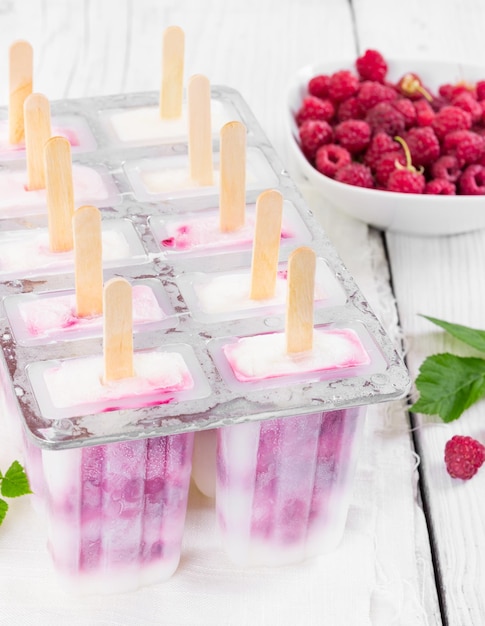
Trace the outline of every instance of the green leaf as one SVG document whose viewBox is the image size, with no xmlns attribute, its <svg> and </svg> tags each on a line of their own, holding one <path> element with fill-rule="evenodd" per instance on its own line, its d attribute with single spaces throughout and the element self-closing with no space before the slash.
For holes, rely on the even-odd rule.
<svg viewBox="0 0 485 626">
<path fill-rule="evenodd" d="M 29 482 L 23 467 L 18 461 L 14 461 L 9 468 L 3 477 L 0 487 L 0 492 L 2 496 L 12 498 L 31 493 Z"/>
<path fill-rule="evenodd" d="M 430 356 L 422 364 L 416 381 L 416 386 L 420 394 L 418 401 L 411 407 L 411 411 L 432 415 L 439 415 L 443 421 L 448 422 L 455 420 L 468 408 L 478 400 L 485 395 L 485 360 L 473 357 L 462 357 L 445 353 Z"/>
<path fill-rule="evenodd" d="M 485 331 L 480 330 L 457 324 L 450 323 L 430 316 L 422 315 L 426 319 L 439 326 L 456 338 L 461 341 L 482 352 L 485 352 Z"/>
<path fill-rule="evenodd" d="M 5 500 L 1 499 L 0 500 L 0 525 L 1 525 L 5 518 L 8 510 L 8 504 Z"/>
</svg>

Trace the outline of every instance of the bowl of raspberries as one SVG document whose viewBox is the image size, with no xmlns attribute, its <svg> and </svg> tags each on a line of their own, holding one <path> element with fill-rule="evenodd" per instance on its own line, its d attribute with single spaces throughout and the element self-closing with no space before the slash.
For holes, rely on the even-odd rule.
<svg viewBox="0 0 485 626">
<path fill-rule="evenodd" d="M 410 61 L 386 59 L 379 51 L 370 49 L 355 60 L 347 62 L 331 62 L 302 68 L 290 86 L 288 104 L 291 150 L 300 171 L 330 204 L 371 225 L 384 230 L 421 235 L 452 235 L 485 228 L 485 69 L 455 62 Z"/>
</svg>

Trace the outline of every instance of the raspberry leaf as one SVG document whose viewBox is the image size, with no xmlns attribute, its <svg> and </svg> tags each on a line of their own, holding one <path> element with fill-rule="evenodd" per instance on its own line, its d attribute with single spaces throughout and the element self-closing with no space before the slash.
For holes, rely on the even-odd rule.
<svg viewBox="0 0 485 626">
<path fill-rule="evenodd" d="M 31 493 L 29 482 L 24 469 L 18 461 L 13 461 L 11 465 L 1 479 L 0 492 L 2 496 L 12 498 Z"/>
<path fill-rule="evenodd" d="M 450 323 L 430 316 L 423 315 L 421 316 L 442 328 L 454 337 L 481 352 L 485 352 L 485 331 L 480 330 L 457 324 Z"/>
<path fill-rule="evenodd" d="M 439 415 L 444 422 L 449 422 L 455 420 L 469 407 L 485 395 L 485 360 L 473 357 L 462 357 L 447 353 L 429 356 L 422 364 L 415 382 L 420 395 L 418 401 L 411 407 L 411 411 L 432 415 Z"/>
<path fill-rule="evenodd" d="M 5 518 L 8 510 L 8 504 L 5 500 L 1 499 L 0 500 L 0 525 L 1 525 Z"/>
</svg>

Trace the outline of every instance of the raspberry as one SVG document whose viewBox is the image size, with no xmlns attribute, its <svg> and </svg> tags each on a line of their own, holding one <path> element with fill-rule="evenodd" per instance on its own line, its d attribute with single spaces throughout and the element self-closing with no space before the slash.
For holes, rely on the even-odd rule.
<svg viewBox="0 0 485 626">
<path fill-rule="evenodd" d="M 471 164 L 465 169 L 458 181 L 460 192 L 465 195 L 485 195 L 485 166 L 478 164 Z"/>
<path fill-rule="evenodd" d="M 364 119 L 365 114 L 357 97 L 353 96 L 339 104 L 337 111 L 337 118 L 339 122 L 346 121 L 352 119 Z"/>
<path fill-rule="evenodd" d="M 413 165 L 418 166 L 427 166 L 436 160 L 440 155 L 440 147 L 439 142 L 431 126 L 421 128 L 411 128 L 405 136 L 405 140 L 409 148 Z"/>
<path fill-rule="evenodd" d="M 365 120 L 370 126 L 374 133 L 381 132 L 385 132 L 390 135 L 399 135 L 405 130 L 405 120 L 402 114 L 398 111 L 388 102 L 380 102 L 369 110 L 365 118 Z"/>
<path fill-rule="evenodd" d="M 336 172 L 335 179 L 336 180 L 343 183 L 360 187 L 369 188 L 374 187 L 374 181 L 370 169 L 365 165 L 358 163 L 351 163 L 341 168 Z"/>
<path fill-rule="evenodd" d="M 400 98 L 392 102 L 392 106 L 404 117 L 405 123 L 405 128 L 409 128 L 415 125 L 416 119 L 416 110 L 412 102 L 405 98 Z"/>
<path fill-rule="evenodd" d="M 447 471 L 451 477 L 467 480 L 474 476 L 485 461 L 485 447 L 478 441 L 472 437 L 466 436 L 455 435 L 445 444 L 444 458 Z"/>
<path fill-rule="evenodd" d="M 356 68 L 358 73 L 362 80 L 367 80 L 376 81 L 381 83 L 384 81 L 388 68 L 387 64 L 382 55 L 377 50 L 367 49 L 363 55 L 356 60 Z"/>
<path fill-rule="evenodd" d="M 296 122 L 299 127 L 304 121 L 308 119 L 330 121 L 334 115 L 335 109 L 330 100 L 324 100 L 312 96 L 308 96 L 303 99 L 302 105 L 296 115 Z"/>
<path fill-rule="evenodd" d="M 475 163 L 482 157 L 485 152 L 485 138 L 475 132 L 464 130 L 457 130 L 446 135 L 443 141 L 443 149 L 445 153 L 455 155 L 460 166 Z"/>
<path fill-rule="evenodd" d="M 443 155 L 432 164 L 430 169 L 432 177 L 438 179 L 445 179 L 452 183 L 456 182 L 461 173 L 461 169 L 459 167 L 457 158 L 452 155 Z"/>
<path fill-rule="evenodd" d="M 368 147 L 371 137 L 371 131 L 370 127 L 365 121 L 357 120 L 348 120 L 337 125 L 335 129 L 335 140 L 352 154 L 360 152 Z"/>
<path fill-rule="evenodd" d="M 366 112 L 376 105 L 382 102 L 390 102 L 397 99 L 397 93 L 393 88 L 376 82 L 368 81 L 364 81 L 360 87 L 357 97 L 362 108 Z"/>
<path fill-rule="evenodd" d="M 406 169 L 397 169 L 391 173 L 388 179 L 387 190 L 396 192 L 422 194 L 425 188 L 425 179 L 423 175 L 417 172 Z"/>
<path fill-rule="evenodd" d="M 477 100 L 480 101 L 485 100 L 485 81 L 478 81 L 476 84 L 476 92 Z"/>
<path fill-rule="evenodd" d="M 321 147 L 317 150 L 315 164 L 318 171 L 325 175 L 333 178 L 339 169 L 351 163 L 351 154 L 344 148 L 335 144 L 329 144 Z"/>
<path fill-rule="evenodd" d="M 441 140 L 449 133 L 456 130 L 468 130 L 472 124 L 471 115 L 459 107 L 455 107 L 450 105 L 443 108 L 437 113 L 431 125 L 437 136 Z"/>
<path fill-rule="evenodd" d="M 456 97 L 464 93 L 467 93 L 475 97 L 475 90 L 473 86 L 464 82 L 460 82 L 456 84 L 444 84 L 439 87 L 439 94 L 446 100 L 450 102 Z"/>
<path fill-rule="evenodd" d="M 398 144 L 387 134 L 383 132 L 379 132 L 374 135 L 368 148 L 364 156 L 364 163 L 372 169 L 375 169 L 377 163 L 384 154 L 388 152 L 393 152 L 399 149 Z"/>
<path fill-rule="evenodd" d="M 424 126 L 430 126 L 436 114 L 431 106 L 426 99 L 421 99 L 414 102 L 414 106 L 416 113 L 416 125 L 421 127 Z"/>
<path fill-rule="evenodd" d="M 399 92 L 406 97 L 412 100 L 416 100 L 424 97 L 431 102 L 432 98 L 430 91 L 424 86 L 420 77 L 413 73 L 407 73 L 399 80 L 396 86 Z"/>
<path fill-rule="evenodd" d="M 317 149 L 324 144 L 330 143 L 333 139 L 333 129 L 328 122 L 321 120 L 306 120 L 299 128 L 300 145 L 302 150 L 306 157 L 310 160 L 314 159 Z"/>
<path fill-rule="evenodd" d="M 455 96 L 451 101 L 452 106 L 457 106 L 470 113 L 472 119 L 472 123 L 478 122 L 481 118 L 482 114 L 482 109 L 480 105 L 477 101 L 469 91 L 465 91 Z"/>
<path fill-rule="evenodd" d="M 308 90 L 310 95 L 323 99 L 327 98 L 329 94 L 330 77 L 326 75 L 317 75 L 310 79 L 308 86 Z"/>
<path fill-rule="evenodd" d="M 398 162 L 402 165 L 406 165 L 406 160 L 402 150 L 397 150 L 393 152 L 388 152 L 379 159 L 376 164 L 374 174 L 376 183 L 384 188 L 386 187 L 390 175 L 396 168 L 396 162 Z"/>
<path fill-rule="evenodd" d="M 359 82 L 357 77 L 351 72 L 347 70 L 340 70 L 331 75 L 329 87 L 329 97 L 336 102 L 341 102 L 356 94 L 359 88 Z"/>
<path fill-rule="evenodd" d="M 426 183 L 424 194 L 441 195 L 456 195 L 456 186 L 451 182 L 445 179 L 436 178 Z"/>
</svg>

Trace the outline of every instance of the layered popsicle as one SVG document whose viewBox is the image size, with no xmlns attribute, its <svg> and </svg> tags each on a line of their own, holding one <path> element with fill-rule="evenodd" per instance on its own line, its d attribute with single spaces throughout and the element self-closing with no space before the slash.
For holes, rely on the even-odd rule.
<svg viewBox="0 0 485 626">
<path fill-rule="evenodd" d="M 239 566 L 274 566 L 294 563 L 335 548 L 341 539 L 344 530 L 360 438 L 364 422 L 365 408 L 353 408 L 224 427 L 217 430 L 217 473 L 216 494 L 217 520 L 224 547 L 229 558 Z"/>
<path fill-rule="evenodd" d="M 49 550 L 62 584 L 77 593 L 108 593 L 125 591 L 165 580 L 173 574 L 179 562 L 191 469 L 193 433 L 115 442 L 101 445 L 63 450 L 42 450 L 25 438 L 26 468 L 34 491 L 47 518 Z M 100 424 L 94 428 L 103 428 L 99 413 L 182 402 L 207 393 L 206 382 L 190 346 L 175 346 L 170 349 L 136 351 L 133 355 L 133 374 L 116 378 L 107 364 L 110 357 L 114 368 L 123 360 L 123 339 L 114 328 L 115 343 L 120 345 L 120 354 L 114 357 L 105 346 L 105 357 L 95 355 L 52 361 L 35 361 L 25 368 L 43 418 L 68 419 L 73 416 L 93 413 Z M 4 409 L 13 415 L 20 410 L 12 386 L 5 384 Z M 105 303 L 105 316 L 113 315 L 114 307 L 124 308 L 118 297 L 109 306 Z M 113 279 L 108 285 L 121 280 Z"/>
</svg>

